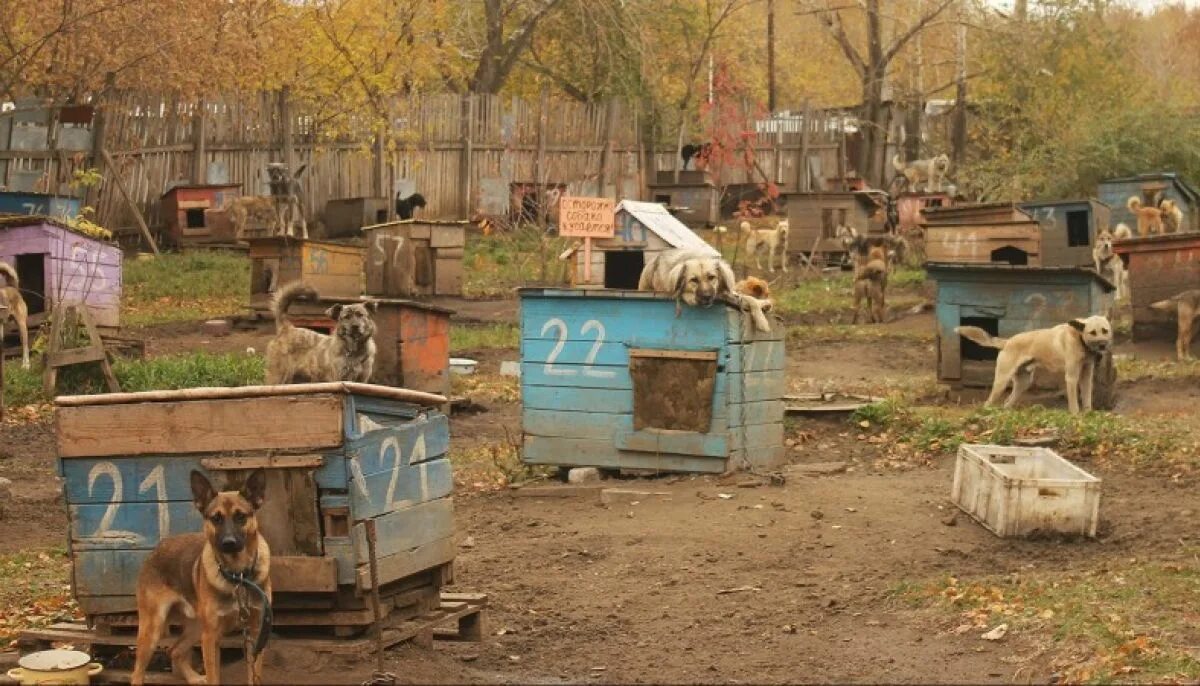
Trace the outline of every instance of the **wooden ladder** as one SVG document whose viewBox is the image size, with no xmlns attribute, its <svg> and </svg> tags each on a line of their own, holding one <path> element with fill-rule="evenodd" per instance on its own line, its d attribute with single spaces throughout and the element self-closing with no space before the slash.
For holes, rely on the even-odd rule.
<svg viewBox="0 0 1200 686">
<path fill-rule="evenodd" d="M 56 396 L 57 375 L 60 368 L 82 364 L 99 363 L 110 393 L 119 393 L 120 389 L 97 329 L 86 306 L 76 304 L 63 304 L 54 308 L 51 314 L 51 328 L 47 351 L 44 361 L 43 385 L 46 395 L 52 398 Z M 86 330 L 88 342 L 85 346 L 75 346 L 80 325 Z M 71 334 L 70 344 L 64 340 L 64 334 Z"/>
</svg>

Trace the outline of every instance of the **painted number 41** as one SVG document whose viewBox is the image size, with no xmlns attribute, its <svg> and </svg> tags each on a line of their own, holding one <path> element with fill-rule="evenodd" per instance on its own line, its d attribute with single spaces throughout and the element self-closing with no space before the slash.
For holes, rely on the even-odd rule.
<svg viewBox="0 0 1200 686">
<path fill-rule="evenodd" d="M 557 329 L 557 340 L 544 365 L 544 370 L 547 375 L 554 376 L 569 376 L 577 374 L 577 370 L 570 368 L 557 368 L 555 364 L 567 341 L 569 331 L 566 323 L 562 319 L 552 318 L 545 323 L 541 330 L 541 335 L 545 336 L 552 330 Z M 585 322 L 581 328 L 581 335 L 586 336 L 591 332 L 595 332 L 595 339 L 584 361 L 583 375 L 598 378 L 611 378 L 616 376 L 616 372 L 611 370 L 599 370 L 594 368 L 595 360 L 605 340 L 605 327 L 600 321 L 593 319 Z"/>
</svg>

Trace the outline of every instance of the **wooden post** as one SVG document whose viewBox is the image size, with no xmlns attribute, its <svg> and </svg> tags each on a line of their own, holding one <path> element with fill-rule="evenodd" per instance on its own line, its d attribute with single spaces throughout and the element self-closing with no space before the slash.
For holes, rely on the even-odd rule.
<svg viewBox="0 0 1200 686">
<path fill-rule="evenodd" d="M 767 37 L 767 61 L 768 111 L 773 116 L 776 110 L 776 85 L 775 74 L 776 70 L 775 47 L 775 0 L 767 0 Z"/>
<path fill-rule="evenodd" d="M 463 115 L 462 126 L 462 154 L 460 164 L 460 177 L 459 181 L 462 192 L 460 200 L 460 214 L 468 219 L 471 214 L 471 201 L 473 194 L 471 179 L 473 163 L 473 132 L 476 108 L 476 97 L 473 93 L 463 96 L 461 111 Z"/>
<path fill-rule="evenodd" d="M 290 101 L 290 89 L 285 85 L 278 94 L 279 117 L 281 123 L 279 144 L 281 161 L 285 163 L 290 174 L 296 174 L 296 163 L 293 145 L 294 119 L 292 115 Z"/>
<path fill-rule="evenodd" d="M 803 107 L 803 118 L 801 132 L 801 141 L 799 155 L 799 168 L 797 174 L 797 191 L 804 192 L 811 190 L 811 180 L 809 174 L 809 156 L 811 117 L 811 110 L 810 103 L 806 100 Z"/>
<path fill-rule="evenodd" d="M 101 148 L 102 157 L 108 167 L 113 170 L 113 178 L 118 190 L 126 202 L 136 222 L 143 237 L 156 256 L 160 255 L 159 249 L 145 222 L 140 210 L 125 185 L 109 152 Z"/>
<path fill-rule="evenodd" d="M 590 237 L 584 237 L 584 281 L 585 285 L 591 285 L 592 240 Z"/>
<path fill-rule="evenodd" d="M 603 147 L 601 151 L 600 166 L 598 181 L 597 197 L 607 197 L 605 190 L 611 171 L 610 167 L 612 154 L 614 129 L 616 116 L 617 102 L 614 98 L 610 98 L 607 103 L 605 118 Z"/>
<path fill-rule="evenodd" d="M 207 184 L 206 126 L 206 102 L 201 98 L 197 103 L 192 122 L 192 179 L 194 184 Z M 248 189 L 244 189 L 244 194 L 250 194 Z"/>
<path fill-rule="evenodd" d="M 385 132 L 384 125 L 379 125 L 376 130 L 372 152 L 372 187 L 374 196 L 382 198 L 389 198 L 391 194 L 386 191 L 386 173 L 387 169 L 385 155 Z"/>
<path fill-rule="evenodd" d="M 534 181 L 539 187 L 544 189 L 549 180 L 549 171 L 546 165 L 546 147 L 547 133 L 546 129 L 548 118 L 549 92 L 547 87 L 543 86 L 540 92 L 539 98 L 538 121 L 536 135 L 536 156 L 534 162 Z M 550 207 L 544 202 L 539 204 L 539 223 L 546 225 Z"/>
<path fill-rule="evenodd" d="M 844 128 L 839 128 L 838 155 L 838 164 L 837 168 L 840 188 L 841 191 L 846 191 L 848 187 L 847 174 L 847 155 L 846 134 Z"/>
<path fill-rule="evenodd" d="M 107 132 L 107 120 L 105 102 L 110 100 L 115 83 L 115 73 L 110 72 L 106 75 L 105 84 L 100 96 L 93 105 L 94 109 L 93 116 L 91 166 L 95 169 L 103 180 L 106 173 L 106 167 L 102 152 L 105 148 L 105 139 Z M 98 209 L 100 184 L 88 188 L 85 198 L 85 205 Z"/>
</svg>

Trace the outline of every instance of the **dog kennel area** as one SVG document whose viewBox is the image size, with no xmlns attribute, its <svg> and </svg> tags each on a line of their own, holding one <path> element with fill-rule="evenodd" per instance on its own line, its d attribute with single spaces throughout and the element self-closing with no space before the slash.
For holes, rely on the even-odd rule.
<svg viewBox="0 0 1200 686">
<path fill-rule="evenodd" d="M 607 469 L 721 473 L 729 470 L 766 468 L 783 461 L 785 376 L 783 327 L 761 334 L 742 312 L 720 303 L 704 308 L 684 305 L 677 317 L 675 299 L 646 292 L 618 290 L 522 288 L 521 292 L 521 380 L 523 435 L 522 460 L 528 464 L 599 467 Z"/>
</svg>

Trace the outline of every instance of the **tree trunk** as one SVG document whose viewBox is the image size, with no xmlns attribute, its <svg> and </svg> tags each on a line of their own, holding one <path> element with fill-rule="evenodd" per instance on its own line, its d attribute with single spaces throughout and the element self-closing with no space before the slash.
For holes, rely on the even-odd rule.
<svg viewBox="0 0 1200 686">
<path fill-rule="evenodd" d="M 767 0 L 767 64 L 768 110 L 771 115 L 775 115 L 776 107 L 776 90 L 775 73 L 776 69 L 775 58 L 775 0 Z"/>
</svg>

